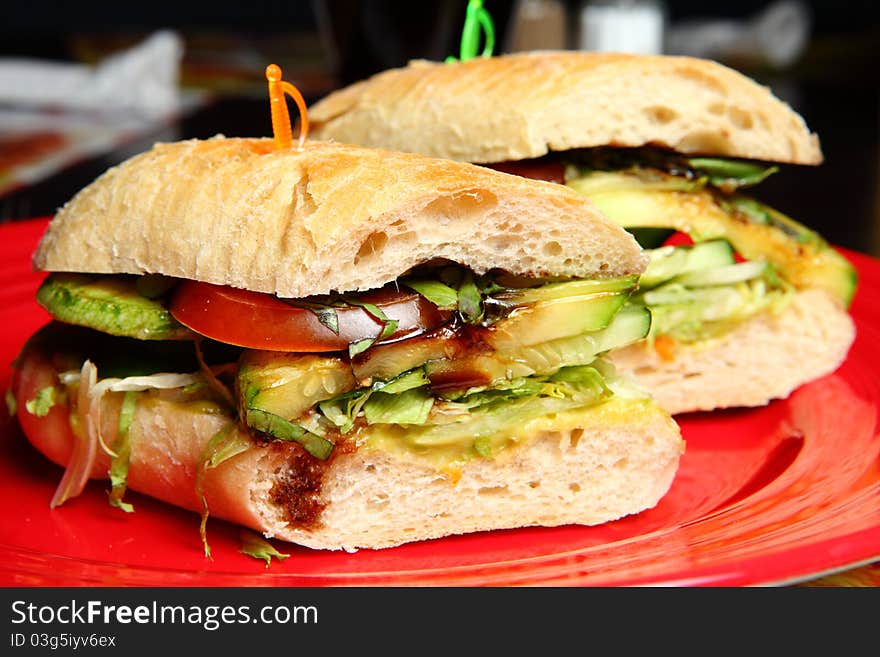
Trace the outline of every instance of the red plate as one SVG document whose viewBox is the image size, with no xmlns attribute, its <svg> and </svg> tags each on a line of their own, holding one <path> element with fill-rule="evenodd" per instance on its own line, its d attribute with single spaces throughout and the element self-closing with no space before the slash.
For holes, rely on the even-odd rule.
<svg viewBox="0 0 880 657">
<path fill-rule="evenodd" d="M 129 516 L 106 503 L 106 484 L 91 481 L 83 495 L 52 511 L 47 505 L 62 473 L 31 448 L 4 410 L 0 424 L 0 585 L 301 586 L 324 585 L 744 585 L 792 583 L 880 558 L 880 381 L 880 308 L 873 304 L 880 289 L 880 261 L 848 252 L 861 274 L 860 288 L 853 307 L 859 333 L 849 358 L 836 373 L 798 389 L 790 398 L 763 408 L 688 415 L 679 418 L 688 447 L 670 493 L 652 510 L 598 527 L 535 528 L 481 533 L 412 544 L 388 550 L 347 553 L 323 552 L 279 543 L 275 545 L 291 557 L 268 568 L 261 562 L 241 554 L 237 528 L 219 521 L 208 522 L 213 561 L 202 556 L 197 516 L 131 493 L 136 512 Z M 40 277 L 29 271 L 29 256 L 45 225 L 45 220 L 0 226 L 0 360 L 9 364 L 26 338 L 48 318 L 32 299 Z M 9 378 L 9 367 L 0 376 L 4 390 Z"/>
</svg>

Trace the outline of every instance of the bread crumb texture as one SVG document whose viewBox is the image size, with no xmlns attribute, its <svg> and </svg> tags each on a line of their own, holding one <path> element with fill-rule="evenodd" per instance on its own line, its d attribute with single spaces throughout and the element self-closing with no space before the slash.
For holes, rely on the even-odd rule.
<svg viewBox="0 0 880 657">
<path fill-rule="evenodd" d="M 417 265 L 436 259 L 455 261 L 481 273 L 493 268 L 540 276 L 607 277 L 642 272 L 647 262 L 632 236 L 600 214 L 588 200 L 563 186 L 529 180 L 463 163 L 377 149 L 313 142 L 301 150 L 274 150 L 271 140 L 212 138 L 159 145 L 110 170 L 74 197 L 54 218 L 35 255 L 34 264 L 39 270 L 102 273 L 157 273 L 292 297 L 379 288 Z"/>
</svg>

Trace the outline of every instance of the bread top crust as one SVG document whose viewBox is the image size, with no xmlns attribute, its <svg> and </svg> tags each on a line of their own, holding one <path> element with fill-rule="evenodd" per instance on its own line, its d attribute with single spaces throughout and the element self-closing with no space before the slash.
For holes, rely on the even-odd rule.
<svg viewBox="0 0 880 657">
<path fill-rule="evenodd" d="M 634 239 L 578 194 L 559 185 L 528 180 L 467 164 L 348 145 L 311 142 L 302 150 L 276 150 L 270 139 L 234 139 L 218 138 L 161 144 L 111 169 L 79 193 L 56 214 L 34 255 L 34 265 L 39 270 L 102 273 L 157 273 L 292 297 L 379 288 L 419 264 L 438 258 L 459 262 L 480 273 L 498 267 L 526 275 L 588 277 L 606 277 L 643 272 L 647 260 Z"/>
<path fill-rule="evenodd" d="M 684 153 L 745 158 L 786 163 L 817 164 L 823 161 L 819 141 L 808 129 L 803 119 L 768 89 L 732 69 L 712 61 L 686 57 L 629 55 L 570 51 L 542 51 L 473 59 L 453 64 L 417 61 L 404 68 L 386 71 L 330 94 L 309 109 L 311 132 L 317 138 L 382 147 L 471 162 L 486 163 L 541 157 L 549 152 L 607 145 L 625 147 L 656 145 Z"/>
</svg>

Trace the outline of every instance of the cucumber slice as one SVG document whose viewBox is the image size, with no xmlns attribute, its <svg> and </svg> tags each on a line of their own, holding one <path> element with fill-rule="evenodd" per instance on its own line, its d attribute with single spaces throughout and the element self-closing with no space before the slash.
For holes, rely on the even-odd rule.
<svg viewBox="0 0 880 657">
<path fill-rule="evenodd" d="M 640 284 L 641 288 L 651 288 L 680 275 L 689 272 L 725 266 L 735 264 L 734 250 L 730 244 L 724 240 L 714 240 L 698 243 L 692 246 L 668 246 L 653 250 L 649 252 L 651 260 L 648 267 L 641 277 Z"/>
<path fill-rule="evenodd" d="M 767 271 L 768 263 L 758 261 L 750 261 L 714 268 L 688 272 L 674 278 L 673 282 L 689 287 L 700 287 L 735 284 L 760 277 Z"/>
<path fill-rule="evenodd" d="M 463 380 L 474 385 L 485 385 L 495 380 L 555 371 L 561 366 L 591 363 L 596 353 L 595 332 L 606 330 L 624 305 L 637 279 L 633 276 L 611 281 L 575 281 L 524 290 L 519 299 L 534 300 L 540 295 L 541 301 L 517 307 L 506 317 L 488 328 L 474 327 L 469 330 L 477 332 L 463 342 L 451 333 L 441 333 L 374 347 L 352 359 L 352 368 L 358 381 L 366 383 L 390 379 L 403 372 L 427 363 L 429 376 L 436 386 L 457 385 Z M 559 296 L 563 290 L 581 295 Z M 471 349 L 474 353 L 460 353 Z"/>
<path fill-rule="evenodd" d="M 362 385 L 368 385 L 376 381 L 387 381 L 405 372 L 432 360 L 447 358 L 453 354 L 456 348 L 452 331 L 423 336 L 419 336 L 396 342 L 374 346 L 351 359 L 351 368 L 356 378 Z"/>
<path fill-rule="evenodd" d="M 503 353 L 521 347 L 604 329 L 608 325 L 629 297 L 626 293 L 605 294 L 557 299 L 515 309 L 508 317 L 497 322 L 487 338 L 487 342 L 498 351 Z"/>
<path fill-rule="evenodd" d="M 692 179 L 656 172 L 652 176 L 645 175 L 641 177 L 632 173 L 615 171 L 591 171 L 585 175 L 568 180 L 565 184 L 578 192 L 587 196 L 594 194 L 630 189 L 634 187 L 652 191 L 682 191 L 686 192 L 698 190 L 704 188 L 706 182 L 705 178 Z"/>
<path fill-rule="evenodd" d="M 136 338 L 143 340 L 173 340 L 192 339 L 193 333 L 177 322 L 170 313 L 159 301 L 148 298 L 139 293 L 137 286 L 138 278 L 133 276 L 103 276 L 63 273 L 52 273 L 44 280 L 37 292 L 36 299 L 53 317 L 65 323 L 88 327 L 111 335 Z"/>
<path fill-rule="evenodd" d="M 646 337 L 650 331 L 652 319 L 651 313 L 645 306 L 626 306 L 615 315 L 612 322 L 602 331 L 587 333 L 520 347 L 506 352 L 499 352 L 489 355 L 476 355 L 463 359 L 434 361 L 426 364 L 426 372 L 434 387 L 445 390 L 497 384 L 501 381 L 527 376 L 551 374 L 565 367 L 587 365 L 592 364 L 600 354 L 608 350 L 625 346 Z"/>
<path fill-rule="evenodd" d="M 566 298 L 581 297 L 598 294 L 617 293 L 629 292 L 634 289 L 638 281 L 638 275 L 604 279 L 577 280 L 546 284 L 539 287 L 510 290 L 492 295 L 491 300 L 505 307 L 524 306 Z"/>
<path fill-rule="evenodd" d="M 714 239 L 724 239 L 730 242 L 738 253 L 750 260 L 771 262 L 779 275 L 798 288 L 818 288 L 827 290 L 847 308 L 851 303 L 857 286 L 857 272 L 844 256 L 829 246 L 819 234 L 772 208 L 749 198 L 737 195 L 720 195 L 703 189 L 679 190 L 650 188 L 636 177 L 619 174 L 614 178 L 606 179 L 601 185 L 590 176 L 568 181 L 567 185 L 584 194 L 608 217 L 627 229 L 646 228 L 665 228 L 684 232 L 698 242 Z"/>
<path fill-rule="evenodd" d="M 645 306 L 627 305 L 615 317 L 611 324 L 604 330 L 594 335 L 596 355 L 612 349 L 621 348 L 644 338 L 649 334 L 652 323 L 652 316 L 650 310 Z"/>
<path fill-rule="evenodd" d="M 625 306 L 614 318 L 610 325 L 604 330 L 537 344 L 526 347 L 506 356 L 510 360 L 527 367 L 535 374 L 548 374 L 568 366 L 590 365 L 603 352 L 628 345 L 646 337 L 650 331 L 652 320 L 651 312 L 644 306 Z"/>
<path fill-rule="evenodd" d="M 253 410 L 259 410 L 295 423 L 313 405 L 354 389 L 356 384 L 350 368 L 342 358 L 311 355 L 285 354 L 253 350 L 244 352 L 240 363 L 237 388 L 241 396 L 240 403 L 247 416 Z"/>
</svg>

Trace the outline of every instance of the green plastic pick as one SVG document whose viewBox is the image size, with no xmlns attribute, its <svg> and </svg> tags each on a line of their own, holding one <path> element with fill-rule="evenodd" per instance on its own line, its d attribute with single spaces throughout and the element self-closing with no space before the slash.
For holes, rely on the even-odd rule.
<svg viewBox="0 0 880 657">
<path fill-rule="evenodd" d="M 483 7 L 483 0 L 469 0 L 463 28 L 460 49 L 460 61 L 464 61 L 478 56 L 491 57 L 495 46 L 495 37 L 494 24 L 488 10 Z M 481 33 L 485 35 L 485 41 L 482 53 L 479 53 L 479 48 Z M 446 59 L 447 63 L 455 62 L 456 58 L 451 56 Z"/>
</svg>

